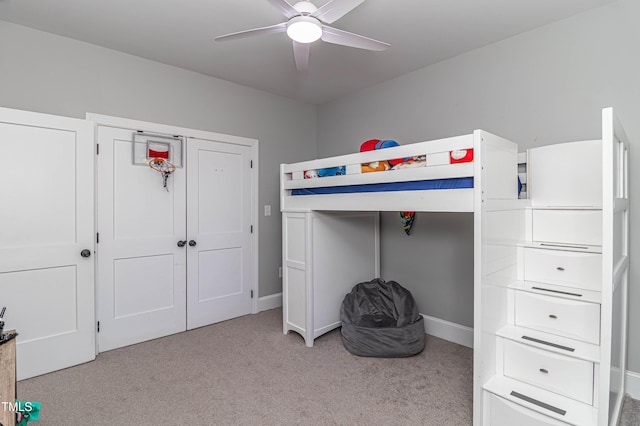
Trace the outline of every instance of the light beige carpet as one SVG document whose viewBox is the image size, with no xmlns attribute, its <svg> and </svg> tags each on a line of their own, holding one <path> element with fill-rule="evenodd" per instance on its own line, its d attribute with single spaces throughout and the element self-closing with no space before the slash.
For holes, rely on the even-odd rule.
<svg viewBox="0 0 640 426">
<path fill-rule="evenodd" d="M 17 383 L 19 399 L 42 402 L 42 419 L 32 426 L 153 425 L 413 425 L 459 426 L 472 424 L 472 350 L 428 335 L 426 350 L 416 357 L 398 359 L 362 358 L 351 355 L 344 349 L 338 329 L 317 339 L 313 348 L 307 348 L 300 336 L 294 333 L 282 335 L 282 309 L 274 309 L 168 337 L 99 354 L 95 361 Z M 629 416 L 622 425 L 639 425 L 636 401 L 629 399 L 624 409 Z"/>
<path fill-rule="evenodd" d="M 282 309 L 276 309 L 101 354 L 93 362 L 19 382 L 17 395 L 23 400 L 42 402 L 42 419 L 33 426 L 66 425 L 388 425 L 470 425 L 472 416 L 472 350 L 428 335 L 426 350 L 416 357 L 397 359 L 362 358 L 351 355 L 342 346 L 339 329 L 317 339 L 313 348 L 307 348 L 300 336 L 294 333 L 282 335 Z"/>
<path fill-rule="evenodd" d="M 619 424 L 619 426 L 636 426 L 640 425 L 640 401 L 633 399 L 626 395 L 624 402 Z"/>
</svg>

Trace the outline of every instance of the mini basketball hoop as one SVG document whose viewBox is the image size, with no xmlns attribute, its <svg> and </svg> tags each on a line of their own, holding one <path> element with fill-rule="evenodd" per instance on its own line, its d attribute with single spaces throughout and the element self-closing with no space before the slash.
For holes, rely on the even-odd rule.
<svg viewBox="0 0 640 426">
<path fill-rule="evenodd" d="M 151 168 L 157 172 L 161 173 L 163 181 L 163 186 L 168 192 L 167 181 L 168 177 L 176 170 L 176 166 L 175 166 L 170 162 L 163 158 L 153 158 L 148 163 Z"/>
</svg>

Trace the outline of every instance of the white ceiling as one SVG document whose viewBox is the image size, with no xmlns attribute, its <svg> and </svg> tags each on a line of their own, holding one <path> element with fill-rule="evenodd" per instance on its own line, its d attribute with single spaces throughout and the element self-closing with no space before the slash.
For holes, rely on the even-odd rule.
<svg viewBox="0 0 640 426">
<path fill-rule="evenodd" d="M 392 48 L 383 52 L 374 52 L 320 42 L 312 44 L 309 69 L 298 73 L 294 63 L 291 43 L 285 33 L 274 34 L 225 42 L 213 42 L 215 37 L 223 34 L 280 23 L 286 20 L 267 0 L 0 0 L 0 19 L 168 64 L 306 102 L 319 104 L 460 54 L 607 3 L 614 0 L 368 0 L 334 23 L 334 27 L 390 43 Z M 318 8 L 328 0 L 311 0 Z"/>
</svg>

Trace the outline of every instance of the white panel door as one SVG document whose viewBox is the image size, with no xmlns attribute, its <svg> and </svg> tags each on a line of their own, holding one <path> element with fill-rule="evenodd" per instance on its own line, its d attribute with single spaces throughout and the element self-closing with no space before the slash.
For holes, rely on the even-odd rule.
<svg viewBox="0 0 640 426">
<path fill-rule="evenodd" d="M 187 200 L 187 234 L 189 239 L 187 281 L 187 328 L 191 329 L 251 313 L 251 291 L 253 286 L 251 232 L 251 195 L 252 191 L 251 168 L 251 147 L 191 138 L 187 142 L 188 195 Z"/>
<path fill-rule="evenodd" d="M 102 126 L 98 126 L 98 187 L 98 318 L 100 325 L 98 340 L 100 352 L 186 330 L 186 247 L 178 247 L 177 243 L 185 239 L 185 168 L 179 168 L 167 179 L 167 189 L 163 188 L 162 176 L 147 165 L 134 164 L 132 159 L 134 131 Z"/>
<path fill-rule="evenodd" d="M 86 121 L 0 108 L 0 157 L 4 160 L 0 175 L 0 306 L 7 306 L 5 330 L 16 329 L 19 334 L 17 338 L 17 376 L 19 380 L 89 361 L 95 358 L 94 273 L 94 234 L 93 127 Z"/>
</svg>

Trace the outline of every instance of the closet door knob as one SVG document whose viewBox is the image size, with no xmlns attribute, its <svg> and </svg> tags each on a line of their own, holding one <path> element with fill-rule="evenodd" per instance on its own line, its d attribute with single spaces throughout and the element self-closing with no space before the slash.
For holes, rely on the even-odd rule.
<svg viewBox="0 0 640 426">
<path fill-rule="evenodd" d="M 550 372 L 547 369 L 541 368 L 540 367 L 539 371 L 544 374 L 548 374 Z"/>
<path fill-rule="evenodd" d="M 549 318 L 553 319 L 557 319 L 557 316 L 553 314 L 551 314 L 550 313 Z"/>
<path fill-rule="evenodd" d="M 186 240 L 182 240 L 177 242 L 177 246 L 181 248 L 185 246 L 187 242 Z"/>
<path fill-rule="evenodd" d="M 560 267 L 560 266 L 556 268 L 558 271 L 564 271 L 565 269 L 564 267 Z"/>
<path fill-rule="evenodd" d="M 91 253 L 92 252 L 88 249 L 83 249 L 80 254 L 82 257 L 86 258 L 90 257 Z"/>
<path fill-rule="evenodd" d="M 196 244 L 196 241 L 192 240 L 190 240 L 188 244 L 190 244 L 188 245 L 192 247 L 196 246 L 197 242 Z"/>
</svg>

